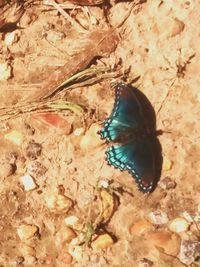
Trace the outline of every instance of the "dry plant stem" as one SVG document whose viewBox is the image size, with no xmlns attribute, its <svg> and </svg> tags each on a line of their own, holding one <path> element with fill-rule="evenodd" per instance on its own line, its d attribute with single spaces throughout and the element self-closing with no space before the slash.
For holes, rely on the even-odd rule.
<svg viewBox="0 0 200 267">
<path fill-rule="evenodd" d="M 31 97 L 31 101 L 39 101 L 53 94 L 59 87 L 63 83 L 71 76 L 80 71 L 86 68 L 95 57 L 100 56 L 106 56 L 115 50 L 118 42 L 118 35 L 116 31 L 112 29 L 107 30 L 97 30 L 89 34 L 88 41 L 80 52 L 71 57 L 69 62 L 68 62 L 63 66 L 59 68 L 50 75 L 48 79 L 43 82 L 40 89 Z"/>
<path fill-rule="evenodd" d="M 2 122 L 7 121 L 7 120 L 16 118 L 19 116 L 30 114 L 38 113 L 55 112 L 55 109 L 49 107 L 51 103 L 54 103 L 54 101 L 48 100 L 40 102 L 27 103 L 23 105 L 21 104 L 14 106 L 14 108 L 8 107 L 0 108 L 0 122 Z M 60 110 L 59 110 L 60 112 L 62 111 Z"/>
<path fill-rule="evenodd" d="M 71 17 L 71 16 L 66 13 L 60 5 L 53 1 L 48 1 L 48 4 L 52 5 L 52 6 L 60 12 L 65 19 L 69 20 L 73 27 L 77 29 L 77 30 L 82 32 L 86 32 L 86 30 L 72 18 Z"/>
<path fill-rule="evenodd" d="M 69 2 L 77 5 L 81 5 L 86 6 L 91 5 L 89 6 L 99 5 L 105 2 L 105 0 L 68 0 L 65 2 Z"/>
</svg>

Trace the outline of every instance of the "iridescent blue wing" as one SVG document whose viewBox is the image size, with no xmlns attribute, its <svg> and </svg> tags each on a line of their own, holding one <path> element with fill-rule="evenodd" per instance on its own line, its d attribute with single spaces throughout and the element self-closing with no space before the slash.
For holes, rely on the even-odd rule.
<svg viewBox="0 0 200 267">
<path fill-rule="evenodd" d="M 115 101 L 114 106 L 112 112 L 110 116 L 104 123 L 104 127 L 99 133 L 102 139 L 106 139 L 108 141 L 116 141 L 120 140 L 123 135 L 131 131 L 133 133 L 134 130 L 138 130 L 144 127 L 144 120 L 143 111 L 141 105 L 136 96 L 134 92 L 134 88 L 130 86 L 123 83 L 119 83 L 115 88 Z"/>
<path fill-rule="evenodd" d="M 123 145 L 115 145 L 108 148 L 106 152 L 106 157 L 108 164 L 113 166 L 123 171 L 127 170 L 130 174 L 134 177 L 140 191 L 144 193 L 151 192 L 153 188 L 155 179 L 155 162 L 154 151 L 152 145 L 151 140 L 147 140 L 143 138 L 138 141 Z"/>
</svg>

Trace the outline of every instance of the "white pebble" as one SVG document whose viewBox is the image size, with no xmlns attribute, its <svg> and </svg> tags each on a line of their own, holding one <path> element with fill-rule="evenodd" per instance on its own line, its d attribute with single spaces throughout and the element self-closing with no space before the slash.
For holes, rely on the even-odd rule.
<svg viewBox="0 0 200 267">
<path fill-rule="evenodd" d="M 167 214 L 164 212 L 160 210 L 158 210 L 156 211 L 150 212 L 148 216 L 149 219 L 151 223 L 155 224 L 156 225 L 160 225 L 168 223 L 169 220 Z"/>
<path fill-rule="evenodd" d="M 18 31 L 12 31 L 14 32 L 7 33 L 5 36 L 4 41 L 7 46 L 9 46 L 17 42 L 19 39 L 20 32 Z"/>
<path fill-rule="evenodd" d="M 13 130 L 4 135 L 4 138 L 19 146 L 22 145 L 23 139 L 22 133 L 16 130 Z"/>
<path fill-rule="evenodd" d="M 23 224 L 19 226 L 17 230 L 17 233 L 20 239 L 22 240 L 26 240 L 32 238 L 38 230 L 38 227 L 34 225 Z"/>
<path fill-rule="evenodd" d="M 21 177 L 20 178 L 20 179 L 24 187 L 25 191 L 29 191 L 35 189 L 37 186 L 33 179 L 30 175 L 25 175 Z"/>
<path fill-rule="evenodd" d="M 98 187 L 101 188 L 106 188 L 106 190 L 109 186 L 109 181 L 107 180 L 100 180 L 98 184 Z"/>
<path fill-rule="evenodd" d="M 79 136 L 83 134 L 85 130 L 84 128 L 78 128 L 74 130 L 74 134 L 75 136 Z"/>
<path fill-rule="evenodd" d="M 64 219 L 66 225 L 70 226 L 74 226 L 78 221 L 79 220 L 78 217 L 77 217 L 73 215 L 69 216 Z"/>
<path fill-rule="evenodd" d="M 11 66 L 6 62 L 1 62 L 0 65 L 0 80 L 6 80 L 10 78 L 11 76 Z"/>
<path fill-rule="evenodd" d="M 179 233 L 183 232 L 187 230 L 189 226 L 189 223 L 183 218 L 177 218 L 173 220 L 169 223 L 169 227 L 168 225 L 170 231 L 177 233 Z"/>
</svg>

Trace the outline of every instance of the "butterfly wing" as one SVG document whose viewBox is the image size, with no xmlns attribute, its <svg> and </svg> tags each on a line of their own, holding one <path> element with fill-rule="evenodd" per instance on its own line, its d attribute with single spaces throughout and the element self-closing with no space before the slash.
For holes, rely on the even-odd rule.
<svg viewBox="0 0 200 267">
<path fill-rule="evenodd" d="M 108 164 L 113 166 L 123 171 L 126 170 L 134 177 L 140 191 L 144 193 L 151 192 L 154 186 L 155 176 L 155 162 L 154 151 L 152 145 L 151 140 L 147 140 L 143 138 L 140 140 L 124 145 L 117 145 L 109 147 L 106 152 L 106 156 Z"/>
<path fill-rule="evenodd" d="M 99 133 L 102 139 L 106 139 L 108 141 L 117 141 L 122 136 L 129 131 L 137 130 L 138 129 L 143 128 L 144 121 L 142 108 L 140 103 L 137 98 L 134 92 L 134 88 L 130 86 L 123 83 L 119 83 L 115 88 L 115 101 L 114 106 L 112 112 L 110 116 L 104 123 L 104 127 Z"/>
</svg>

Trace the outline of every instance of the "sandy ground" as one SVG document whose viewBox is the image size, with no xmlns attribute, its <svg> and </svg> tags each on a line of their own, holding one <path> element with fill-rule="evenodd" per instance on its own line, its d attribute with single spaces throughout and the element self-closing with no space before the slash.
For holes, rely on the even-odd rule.
<svg viewBox="0 0 200 267">
<path fill-rule="evenodd" d="M 199 91 L 200 79 L 199 15 L 200 5 L 197 1 L 139 1 L 112 3 L 105 13 L 100 5 L 65 10 L 78 24 L 73 24 L 53 8 L 42 3 L 28 7 L 18 24 L 20 28 L 13 31 L 0 33 L 0 63 L 6 67 L 0 78 L 1 106 L 0 173 L 1 180 L 0 193 L 1 197 L 0 226 L 0 265 L 5 267 L 24 266 L 127 267 L 174 266 L 199 266 L 200 246 L 199 239 L 200 205 L 199 196 L 200 186 L 198 162 L 200 157 L 199 138 L 200 95 Z M 106 145 L 97 134 L 103 120 L 109 116 L 114 102 L 114 92 L 110 85 L 116 78 L 105 78 L 88 86 L 78 87 L 66 92 L 63 99 L 82 107 L 81 112 L 68 110 L 54 112 L 55 117 L 41 115 L 40 110 L 24 114 L 8 119 L 9 112 L 16 109 L 13 105 L 30 103 L 34 94 L 40 90 L 40 85 L 61 66 L 75 64 L 70 59 L 74 54 L 78 54 L 86 39 L 87 34 L 95 30 L 107 29 L 108 25 L 116 31 L 119 37 L 116 50 L 107 56 L 93 59 L 92 66 L 120 69 L 124 76 L 146 95 L 154 108 L 156 114 L 157 128 L 164 132 L 158 137 L 162 148 L 163 162 L 160 180 L 154 192 L 149 195 L 139 192 L 133 179 L 128 173 L 117 170 L 107 165 L 105 158 Z M 70 218 L 76 221 L 69 223 Z M 103 236 L 103 241 L 98 239 Z"/>
</svg>

